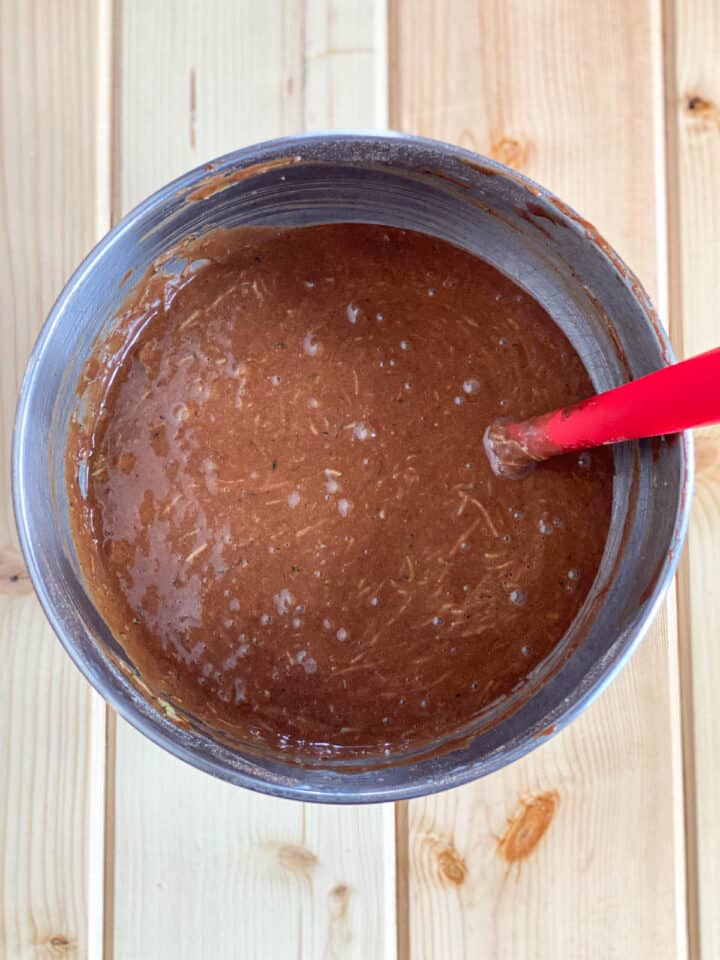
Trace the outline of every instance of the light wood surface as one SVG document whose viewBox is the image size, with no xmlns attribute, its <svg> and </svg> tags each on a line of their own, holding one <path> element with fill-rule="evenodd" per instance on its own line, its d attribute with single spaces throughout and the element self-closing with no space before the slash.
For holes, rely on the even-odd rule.
<svg viewBox="0 0 720 960">
<path fill-rule="evenodd" d="M 667 88 L 670 222 L 673 281 L 672 319 L 684 355 L 693 355 L 720 343 L 718 300 L 720 268 L 720 19 L 720 4 L 711 0 L 680 0 L 668 8 L 666 52 L 668 84 Z M 717 770 L 720 753 L 720 711 L 717 700 L 720 683 L 720 593 L 717 587 L 717 572 L 720 567 L 720 427 L 699 430 L 696 439 L 696 492 L 686 552 L 680 574 L 680 612 L 688 822 L 688 867 L 691 956 L 720 957 L 720 777 Z"/>
<path fill-rule="evenodd" d="M 0 4 L 0 322 L 3 331 L 0 370 L 0 772 L 0 958 L 86 956 L 88 949 L 88 909 L 91 781 L 90 752 L 93 694 L 56 641 L 32 592 L 16 541 L 9 487 L 9 450 L 17 391 L 32 344 L 50 306 L 72 270 L 109 224 L 107 184 L 100 190 L 104 177 L 99 72 L 102 55 L 102 5 L 90 0 L 49 5 L 41 0 L 4 0 Z"/>
<path fill-rule="evenodd" d="M 10 503 L 8 452 L 19 379 L 41 321 L 71 271 L 110 222 L 169 179 L 210 157 L 255 141 L 307 129 L 392 127 L 454 141 L 513 165 L 548 185 L 594 223 L 635 269 L 670 322 L 675 346 L 691 355 L 720 341 L 716 291 L 720 245 L 720 0 L 368 0 L 0 0 L 0 431 L 3 463 L 0 484 L 0 960 L 66 956 L 129 960 L 212 957 L 395 960 L 631 957 L 635 960 L 714 960 L 720 956 L 720 781 L 714 773 L 720 749 L 720 658 L 714 636 L 720 605 L 713 575 L 720 563 L 720 432 L 710 428 L 699 435 L 697 497 L 677 598 L 674 591 L 632 664 L 584 716 L 526 759 L 478 784 L 395 807 L 331 808 L 271 800 L 217 782 L 175 761 L 107 712 L 53 638 L 29 586 L 17 547 Z"/>
<path fill-rule="evenodd" d="M 121 721 L 117 729 L 113 831 L 115 855 L 112 901 L 114 957 L 197 958 L 199 942 L 206 957 L 254 956 L 260 946 L 267 957 L 315 957 L 389 960 L 395 956 L 394 821 L 392 807 L 330 809 L 262 798 L 214 781 L 158 751 Z M 119 128 L 116 170 L 120 185 L 119 210 L 123 212 L 165 181 L 201 161 L 245 144 L 314 127 L 375 127 L 377 105 L 387 94 L 376 89 L 375 44 L 382 35 L 373 18 L 382 15 L 381 5 L 326 2 L 268 4 L 261 9 L 249 0 L 232 4 L 219 0 L 199 5 L 192 0 L 148 4 L 140 1 L 123 5 L 121 56 L 118 66 Z M 163 77 L 161 94 L 147 102 L 149 62 Z M 179 35 L 161 30 L 167 19 L 184 23 Z"/>
<path fill-rule="evenodd" d="M 409 807 L 408 937 L 411 955 L 454 958 L 530 956 L 631 956 L 678 957 L 684 936 L 683 852 L 671 841 L 681 820 L 681 769 L 671 745 L 677 734 L 676 636 L 674 618 L 665 612 L 624 674 L 577 723 L 540 750 L 496 776 L 441 797 L 415 801 Z M 549 186 L 592 221 L 625 256 L 655 297 L 667 280 L 658 269 L 658 175 L 654 128 L 655 88 L 661 76 L 652 5 L 612 0 L 601 5 L 564 2 L 524 4 L 458 2 L 451 23 L 440 0 L 399 0 L 390 26 L 392 125 L 459 143 L 507 162 Z M 517 815 L 528 834 L 509 861 L 497 843 Z M 436 53 L 429 67 L 425 51 L 432 46 Z M 533 826 L 547 818 L 545 834 Z M 442 858 L 452 857 L 452 876 Z"/>
</svg>

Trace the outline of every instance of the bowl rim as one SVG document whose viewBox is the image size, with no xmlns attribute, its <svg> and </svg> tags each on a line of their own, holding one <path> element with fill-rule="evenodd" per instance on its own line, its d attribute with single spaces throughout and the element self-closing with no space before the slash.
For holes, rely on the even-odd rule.
<svg viewBox="0 0 720 960">
<path fill-rule="evenodd" d="M 655 579 L 642 620 L 631 628 L 624 644 L 582 694 L 567 699 L 552 727 L 539 735 L 528 729 L 511 748 L 444 773 L 440 779 L 394 784 L 380 783 L 357 791 L 320 789 L 293 782 L 290 770 L 302 775 L 302 765 L 289 764 L 287 783 L 237 770 L 194 745 L 189 745 L 171 734 L 159 712 L 152 708 L 144 712 L 107 678 L 107 673 L 86 659 L 67 629 L 45 582 L 43 557 L 30 538 L 29 479 L 27 475 L 25 439 L 31 393 L 37 366 L 65 308 L 100 259 L 123 233 L 144 219 L 145 215 L 178 194 L 186 194 L 211 174 L 214 178 L 229 171 L 258 166 L 261 174 L 263 161 L 292 153 L 301 154 L 303 148 L 320 143 L 353 145 L 361 149 L 391 142 L 412 149 L 421 148 L 469 163 L 525 187 L 536 197 L 550 203 L 558 199 L 555 194 L 522 173 L 475 152 L 442 141 L 390 131 L 354 130 L 350 131 L 323 131 L 262 141 L 225 154 L 197 166 L 156 190 L 122 217 L 90 250 L 65 284 L 41 328 L 30 355 L 19 392 L 12 441 L 11 481 L 16 530 L 32 584 L 49 623 L 76 667 L 118 714 L 154 743 L 197 769 L 257 792 L 295 800 L 347 804 L 403 800 L 428 795 L 473 781 L 517 760 L 563 729 L 595 700 L 625 666 L 651 626 L 676 571 L 687 531 L 694 486 L 693 442 L 691 432 L 680 433 L 682 476 L 668 554 Z M 633 272 L 604 240 L 600 248 L 597 233 L 587 234 L 587 222 L 562 200 L 554 205 L 558 222 L 580 234 L 630 280 L 668 364 L 675 360 L 668 334 L 660 322 L 655 322 L 651 300 Z M 336 162 L 363 164 L 361 157 Z M 354 779 L 353 772 L 346 773 L 348 788 Z M 367 165 L 378 159 L 367 157 Z"/>
</svg>

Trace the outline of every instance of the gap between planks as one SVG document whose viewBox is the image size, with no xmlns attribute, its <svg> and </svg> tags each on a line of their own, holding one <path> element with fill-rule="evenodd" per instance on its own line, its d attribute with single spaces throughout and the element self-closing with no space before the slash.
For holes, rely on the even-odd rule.
<svg viewBox="0 0 720 960">
<path fill-rule="evenodd" d="M 685 545 L 676 576 L 676 601 L 678 641 L 678 679 L 681 735 L 681 764 L 683 787 L 683 820 L 679 831 L 684 840 L 686 940 L 684 947 L 686 956 L 693 960 L 700 959 L 698 936 L 699 920 L 696 803 L 696 783 L 692 678 L 692 651 L 690 617 L 690 569 L 687 546 Z M 684 355 L 682 296 L 683 275 L 680 225 L 679 154 L 680 146 L 676 97 L 677 62 L 674 29 L 676 0 L 660 0 L 662 77 L 659 84 L 662 96 L 664 180 L 665 237 L 666 241 L 665 262 L 667 297 L 666 311 L 659 314 L 666 319 L 674 350 L 681 360 Z"/>
<path fill-rule="evenodd" d="M 679 255 L 674 219 L 677 214 L 677 160 L 676 113 L 674 109 L 675 55 L 671 8 L 676 0 L 653 0 L 651 7 L 652 34 L 654 155 L 656 176 L 656 195 L 657 311 L 669 334 L 674 351 L 681 357 L 683 353 L 681 315 L 677 310 Z M 669 619 L 675 622 L 669 637 L 675 637 L 668 652 L 671 722 L 671 747 L 674 768 L 679 772 L 682 789 L 674 810 L 673 840 L 678 878 L 676 886 L 676 952 L 678 959 L 692 956 L 693 935 L 691 931 L 695 901 L 691 888 L 692 884 L 695 840 L 691 804 L 695 773 L 689 768 L 685 730 L 687 706 L 683 688 L 682 650 L 690 647 L 683 601 L 687 573 L 684 552 L 674 580 L 665 600 Z"/>
<path fill-rule="evenodd" d="M 94 689 L 91 694 L 90 737 L 90 783 L 88 835 L 88 960 L 111 960 L 113 911 L 114 807 L 115 713 Z M 97 100 L 95 146 L 95 226 L 96 240 L 100 239 L 118 219 L 114 201 L 114 162 L 118 126 L 116 119 L 117 72 L 119 59 L 120 17 L 121 0 L 98 0 L 97 55 Z"/>
<path fill-rule="evenodd" d="M 720 131 L 716 101 L 718 72 L 712 69 L 717 49 L 712 22 L 708 23 L 709 6 L 694 0 L 662 0 L 667 188 L 669 311 L 674 345 L 681 357 L 709 348 L 718 338 L 717 323 L 713 323 L 715 294 L 705 258 L 713 251 L 713 208 L 717 211 L 717 157 L 702 139 Z M 712 530 L 700 531 L 700 525 L 714 520 L 704 512 L 716 496 L 711 470 L 698 482 L 689 530 L 677 576 L 680 688 L 685 816 L 687 947 L 690 960 L 714 960 L 719 947 L 713 878 L 718 876 L 720 851 L 715 826 L 708 835 L 707 813 L 713 799 L 713 772 L 707 768 L 707 748 L 712 745 L 713 717 L 708 711 L 714 699 L 707 694 L 712 689 L 714 664 L 705 652 L 707 645 L 717 642 L 707 631 L 718 608 L 713 596 L 702 592 L 712 581 L 713 556 L 704 551 Z M 695 432 L 696 441 L 717 448 L 717 427 Z M 692 102 L 696 96 L 702 106 L 696 119 L 691 120 Z M 689 242 L 692 234 L 705 246 L 699 250 L 695 240 Z M 709 129 L 702 130 L 707 112 Z"/>
</svg>

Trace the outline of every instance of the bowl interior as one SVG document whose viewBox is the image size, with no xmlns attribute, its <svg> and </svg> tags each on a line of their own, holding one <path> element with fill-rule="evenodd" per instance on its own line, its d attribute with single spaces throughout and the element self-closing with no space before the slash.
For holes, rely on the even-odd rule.
<svg viewBox="0 0 720 960">
<path fill-rule="evenodd" d="M 60 296 L 38 340 L 23 384 L 16 426 L 13 474 L 18 529 L 32 579 L 54 628 L 80 669 L 125 718 L 167 749 L 204 770 L 246 786 L 280 795 L 339 803 L 409 797 L 445 788 L 491 772 L 538 744 L 543 731 L 565 725 L 601 688 L 625 660 L 647 625 L 670 578 L 685 524 L 689 474 L 688 440 L 684 437 L 617 446 L 611 530 L 599 575 L 563 646 L 534 673 L 534 694 L 500 721 L 464 731 L 445 744 L 419 754 L 329 765 L 295 762 L 216 735 L 149 692 L 93 607 L 83 582 L 70 533 L 64 473 L 64 455 L 70 417 L 83 408 L 75 389 L 81 369 L 100 338 L 107 334 L 127 293 L 154 261 L 183 239 L 219 226 L 296 225 L 351 221 L 378 223 L 422 231 L 443 238 L 484 258 L 529 292 L 561 326 L 584 361 L 598 391 L 657 369 L 670 358 L 667 341 L 638 282 L 593 230 L 550 194 L 499 165 L 445 145 L 410 138 L 331 135 L 280 141 L 240 151 L 169 185 L 132 212 L 91 253 Z M 169 273 L 183 266 L 178 259 L 163 266 Z"/>
</svg>

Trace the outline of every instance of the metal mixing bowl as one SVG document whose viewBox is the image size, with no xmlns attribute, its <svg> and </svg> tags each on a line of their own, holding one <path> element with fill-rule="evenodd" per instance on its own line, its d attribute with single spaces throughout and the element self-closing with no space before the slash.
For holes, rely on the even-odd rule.
<svg viewBox="0 0 720 960">
<path fill-rule="evenodd" d="M 690 437 L 618 445 L 611 528 L 601 570 L 562 648 L 531 677 L 532 696 L 493 725 L 481 724 L 431 751 L 333 765 L 293 761 L 220 736 L 149 691 L 95 609 L 81 575 L 69 529 L 64 460 L 69 421 L 80 401 L 75 389 L 80 371 L 98 340 L 110 330 L 125 296 L 151 263 L 185 237 L 216 227 L 246 224 L 295 225 L 347 221 L 378 223 L 423 231 L 463 247 L 493 264 L 537 299 L 564 330 L 584 361 L 598 391 L 654 370 L 672 359 L 668 341 L 639 282 L 593 228 L 546 190 L 497 163 L 443 143 L 396 135 L 327 134 L 275 141 L 239 151 L 189 173 L 157 192 L 122 220 L 87 257 L 58 298 L 33 350 L 20 394 L 14 438 L 13 485 L 18 530 L 30 575 L 51 624 L 81 672 L 119 713 L 153 741 L 202 770 L 250 788 L 285 797 L 347 803 L 407 798 L 440 790 L 483 776 L 523 755 L 582 711 L 622 667 L 650 624 L 674 572 L 687 523 L 692 473 Z"/>
</svg>

